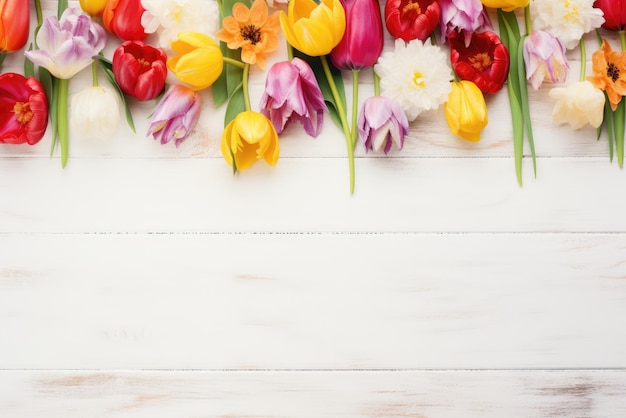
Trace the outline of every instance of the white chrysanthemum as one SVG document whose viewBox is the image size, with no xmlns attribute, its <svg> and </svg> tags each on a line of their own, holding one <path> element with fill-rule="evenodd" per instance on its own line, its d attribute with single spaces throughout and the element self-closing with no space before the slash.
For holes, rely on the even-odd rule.
<svg viewBox="0 0 626 418">
<path fill-rule="evenodd" d="M 569 123 L 573 129 L 579 129 L 585 125 L 588 124 L 595 128 L 599 127 L 603 120 L 605 100 L 605 96 L 602 91 L 593 86 L 591 82 L 586 80 L 581 82 L 577 82 L 563 87 L 554 88 L 550 90 L 550 97 L 557 99 L 552 115 L 554 120 L 560 123 Z"/>
<path fill-rule="evenodd" d="M 586 33 L 592 30 L 599 28 L 604 22 L 603 12 L 599 9 L 593 7 L 594 0 L 532 0 L 530 4 L 530 10 L 533 28 L 543 30 L 548 32 L 559 39 L 567 49 L 575 48 L 578 44 L 581 37 Z"/>
<path fill-rule="evenodd" d="M 406 43 L 401 39 L 395 41 L 395 50 L 382 53 L 374 69 L 380 77 L 380 85 L 382 94 L 398 102 L 406 113 L 409 121 L 413 121 L 423 111 L 437 108 L 446 101 L 451 90 L 450 82 L 452 78 L 448 57 L 439 47 L 417 40 Z"/>
<path fill-rule="evenodd" d="M 219 28 L 219 10 L 216 0 L 141 0 L 142 7 L 146 10 L 142 16 L 141 23 L 147 33 L 156 33 L 158 37 L 158 46 L 168 49 L 171 42 L 177 40 L 179 32 L 188 31 L 201 33 L 213 37 Z"/>
<path fill-rule="evenodd" d="M 109 88 L 101 86 L 91 86 L 73 95 L 72 97 L 70 110 L 71 132 L 79 138 L 84 139 L 109 139 L 116 131 L 120 121 L 120 116 L 121 104 L 118 94 Z"/>
</svg>

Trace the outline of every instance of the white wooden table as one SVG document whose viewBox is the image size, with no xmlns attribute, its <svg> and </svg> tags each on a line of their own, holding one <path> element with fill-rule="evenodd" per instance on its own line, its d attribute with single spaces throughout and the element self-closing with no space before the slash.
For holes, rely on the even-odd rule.
<svg viewBox="0 0 626 418">
<path fill-rule="evenodd" d="M 418 117 L 403 150 L 385 157 L 357 151 L 355 195 L 349 195 L 345 142 L 328 116 L 321 137 L 312 140 L 295 124 L 281 138 L 281 159 L 273 170 L 261 162 L 234 177 L 219 153 L 224 108 L 214 110 L 209 93 L 203 93 L 203 116 L 193 136 L 178 148 L 143 137 L 153 103 L 132 103 L 139 134 L 133 136 L 123 122 L 109 141 L 95 142 L 72 137 L 69 164 L 63 171 L 57 154 L 49 159 L 50 135 L 34 147 L 0 145 L 0 417 L 15 417 L 404 416 L 626 416 L 626 172 L 609 161 L 606 135 L 596 141 L 593 127 L 574 132 L 551 121 L 549 87 L 530 94 L 538 157 L 538 177 L 534 180 L 530 160 L 524 159 L 524 187 L 515 181 L 508 99 L 504 91 L 488 99 L 490 122 L 480 143 L 467 143 L 449 134 L 441 109 Z M 253 106 L 260 98 L 265 74 L 255 69 L 251 75 Z M 82 74 L 70 83 L 73 92 L 89 84 L 89 74 Z M 6 60 L 4 70 L 21 70 L 21 56 Z M 578 77 L 577 55 L 571 52 L 572 80 Z M 46 13 L 53 14 L 53 1 L 47 1 Z M 272 61 L 286 57 L 281 49 Z"/>
</svg>

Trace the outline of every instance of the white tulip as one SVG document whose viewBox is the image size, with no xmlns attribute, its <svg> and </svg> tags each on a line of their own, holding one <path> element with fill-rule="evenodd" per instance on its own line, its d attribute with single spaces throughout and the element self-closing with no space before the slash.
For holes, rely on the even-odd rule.
<svg viewBox="0 0 626 418">
<path fill-rule="evenodd" d="M 91 86 L 73 95 L 71 103 L 70 114 L 71 131 L 73 136 L 82 139 L 107 139 L 116 131 L 120 121 L 121 104 L 118 94 L 111 89 L 101 86 Z"/>
<path fill-rule="evenodd" d="M 579 129 L 585 125 L 588 124 L 595 128 L 599 127 L 603 121 L 605 100 L 605 96 L 603 92 L 595 87 L 589 81 L 585 81 L 573 83 L 564 87 L 552 88 L 549 96 L 557 100 L 552 115 L 554 120 L 560 123 L 569 123 L 573 129 Z"/>
</svg>

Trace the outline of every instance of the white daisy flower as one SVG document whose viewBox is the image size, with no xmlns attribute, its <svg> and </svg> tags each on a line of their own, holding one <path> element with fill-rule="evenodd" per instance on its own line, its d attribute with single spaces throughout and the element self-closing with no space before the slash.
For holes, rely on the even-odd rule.
<svg viewBox="0 0 626 418">
<path fill-rule="evenodd" d="M 210 0 L 140 0 L 145 10 L 141 21 L 146 33 L 156 33 L 158 37 L 158 46 L 165 49 L 169 48 L 171 42 L 177 40 L 179 33 L 185 31 L 198 32 L 215 38 L 215 34 L 219 28 L 219 9 L 216 1 Z"/>
<path fill-rule="evenodd" d="M 406 43 L 399 38 L 395 43 L 395 50 L 383 52 L 375 67 L 375 71 L 380 77 L 381 94 L 398 102 L 406 113 L 409 121 L 415 120 L 420 113 L 424 111 L 437 108 L 446 101 L 451 90 L 450 82 L 453 78 L 447 55 L 440 48 L 416 39 Z"/>
<path fill-rule="evenodd" d="M 604 19 L 602 10 L 593 7 L 595 0 L 532 0 L 530 4 L 530 9 L 532 24 L 533 28 L 543 30 L 550 33 L 561 41 L 567 49 L 574 49 L 578 44 L 580 39 L 585 33 L 598 28 L 604 23 Z"/>
</svg>

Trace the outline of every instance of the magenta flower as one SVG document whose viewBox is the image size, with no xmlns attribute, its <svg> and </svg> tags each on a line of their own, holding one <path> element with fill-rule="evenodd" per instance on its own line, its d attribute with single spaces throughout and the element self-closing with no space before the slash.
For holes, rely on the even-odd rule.
<svg viewBox="0 0 626 418">
<path fill-rule="evenodd" d="M 489 17 L 483 5 L 480 0 L 439 0 L 441 12 L 440 19 L 441 39 L 444 44 L 452 31 L 463 32 L 465 39 L 465 46 L 468 47 L 473 33 L 494 30 Z"/>
<path fill-rule="evenodd" d="M 25 51 L 25 56 L 34 63 L 47 69 L 51 74 L 60 79 L 68 79 L 92 63 L 94 57 L 104 48 L 107 37 L 104 28 L 92 21 L 91 17 L 83 13 L 77 8 L 66 8 L 59 21 L 54 15 L 46 18 L 37 34 L 36 40 L 40 50 Z"/>
<path fill-rule="evenodd" d="M 531 83 L 533 88 L 537 90 L 546 78 L 555 83 L 561 83 L 566 81 L 569 65 L 565 53 L 565 48 L 560 40 L 547 32 L 539 30 L 533 30 L 524 42 L 524 47 L 523 52 L 527 78 Z"/>
<path fill-rule="evenodd" d="M 188 137 L 194 128 L 200 116 L 201 101 L 200 97 L 196 92 L 189 88 L 181 85 L 173 85 L 166 92 L 156 107 L 151 120 L 147 135 L 153 134 L 154 139 L 160 138 L 162 145 L 174 140 L 177 147 Z"/>
<path fill-rule="evenodd" d="M 395 142 L 398 149 L 402 149 L 404 142 L 404 138 L 408 131 L 409 126 L 407 117 L 401 106 L 396 102 L 384 96 L 373 96 L 365 100 L 361 108 L 358 120 L 358 127 L 359 135 L 365 146 L 367 151 L 372 150 L 377 151 L 381 149 L 387 154 Z"/>
<path fill-rule="evenodd" d="M 266 79 L 265 90 L 260 102 L 261 113 L 271 121 L 278 134 L 282 133 L 288 124 L 294 120 L 302 123 L 307 134 L 313 137 L 317 136 L 321 130 L 323 122 L 323 117 L 326 107 L 322 93 L 312 70 L 306 62 L 296 57 L 291 62 L 287 61 L 276 63 L 269 69 Z"/>
<path fill-rule="evenodd" d="M 357 70 L 372 67 L 376 62 L 382 51 L 384 43 L 382 21 L 378 0 L 341 0 L 346 16 L 346 29 L 344 35 L 339 43 L 330 53 L 330 58 L 334 66 L 342 70 Z"/>
</svg>

